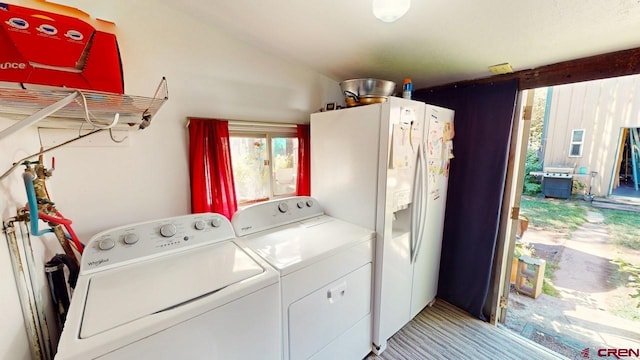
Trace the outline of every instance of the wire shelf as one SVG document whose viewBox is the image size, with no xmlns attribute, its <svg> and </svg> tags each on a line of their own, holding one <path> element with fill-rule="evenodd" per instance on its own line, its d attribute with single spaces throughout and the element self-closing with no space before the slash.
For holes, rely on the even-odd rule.
<svg viewBox="0 0 640 360">
<path fill-rule="evenodd" d="M 147 97 L 55 87 L 38 86 L 26 89 L 15 83 L 0 83 L 0 115 L 13 119 L 18 119 L 30 116 L 39 111 L 63 100 L 72 93 L 76 91 L 80 94 L 72 101 L 53 113 L 37 121 L 37 126 L 43 126 L 55 128 L 78 128 L 83 126 L 88 129 L 97 126 L 106 126 L 113 123 L 115 116 L 119 113 L 119 120 L 114 129 L 124 129 L 139 128 L 147 116 L 147 123 L 155 115 L 168 98 L 168 92 L 165 77 L 160 83 L 153 98 Z"/>
</svg>

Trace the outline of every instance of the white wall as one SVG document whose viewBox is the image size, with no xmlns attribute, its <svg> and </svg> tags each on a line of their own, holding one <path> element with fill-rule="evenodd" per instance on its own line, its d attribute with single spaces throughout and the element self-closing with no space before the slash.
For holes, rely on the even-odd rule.
<svg viewBox="0 0 640 360">
<path fill-rule="evenodd" d="M 341 93 L 337 82 L 301 66 L 257 50 L 215 30 L 215 24 L 206 24 L 150 0 L 97 2 L 86 0 L 76 0 L 74 5 L 93 15 L 108 18 L 116 23 L 125 79 L 125 92 L 131 95 L 152 96 L 162 76 L 168 79 L 169 99 L 146 130 L 130 134 L 130 145 L 117 147 L 86 147 L 68 146 L 51 152 L 46 159 L 56 156 L 56 170 L 47 184 L 51 196 L 60 211 L 72 220 L 75 231 L 85 242 L 94 233 L 117 225 L 188 213 L 190 209 L 186 117 L 193 116 L 228 119 L 298 123 L 308 122 L 309 115 L 327 102 L 341 101 Z M 2 321 L 0 341 L 0 359 L 29 359 L 30 355 L 7 250 L 3 244 L 0 248 L 0 308 Z M 4 172 L 15 161 L 38 150 L 39 142 L 37 128 L 31 127 L 0 141 L 0 172 Z M 9 177 L 0 182 L 0 214 L 3 219 L 13 216 L 26 201 L 19 168 Z M 39 255 L 44 262 L 51 252 L 58 251 L 53 238 L 33 240 L 48 246 L 47 255 Z M 14 122 L 0 116 L 0 130 Z M 20 6 L 24 2 L 12 1 Z"/>
</svg>

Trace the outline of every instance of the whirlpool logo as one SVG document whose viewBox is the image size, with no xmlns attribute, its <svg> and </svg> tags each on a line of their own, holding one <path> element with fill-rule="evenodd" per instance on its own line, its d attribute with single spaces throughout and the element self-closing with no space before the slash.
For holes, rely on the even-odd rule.
<svg viewBox="0 0 640 360">
<path fill-rule="evenodd" d="M 91 266 L 98 266 L 104 263 L 109 262 L 109 258 L 103 258 L 101 259 L 100 259 L 88 262 L 88 265 Z"/>
</svg>

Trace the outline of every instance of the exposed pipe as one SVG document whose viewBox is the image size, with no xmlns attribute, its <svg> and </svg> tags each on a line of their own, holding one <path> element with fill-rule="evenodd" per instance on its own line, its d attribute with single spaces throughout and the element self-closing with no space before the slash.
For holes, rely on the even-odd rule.
<svg viewBox="0 0 640 360">
<path fill-rule="evenodd" d="M 40 231 L 39 227 L 37 210 L 38 208 L 36 195 L 33 183 L 33 181 L 35 178 L 35 173 L 28 167 L 23 174 L 23 179 L 25 187 L 27 198 L 28 210 L 31 214 L 30 218 L 30 222 L 31 232 L 36 236 L 41 236 L 46 233 L 53 232 L 50 230 Z"/>
<path fill-rule="evenodd" d="M 73 242 L 78 253 L 82 254 L 83 250 L 83 246 L 71 226 L 71 220 L 65 218 L 58 212 L 47 191 L 45 181 L 51 174 L 51 170 L 46 169 L 43 164 L 44 160 L 42 154 L 40 154 L 39 160 L 33 169 L 28 161 L 23 164 L 27 167 L 23 175 L 23 179 L 27 195 L 30 218 L 31 231 L 34 235 L 39 236 L 52 231 L 56 236 L 65 253 L 70 257 L 79 265 L 79 261 L 74 251 L 71 247 L 68 240 L 70 237 Z M 47 221 L 51 229 L 47 231 L 39 231 L 39 219 Z M 70 235 L 66 235 L 61 225 L 63 225 Z"/>
<path fill-rule="evenodd" d="M 29 216 L 31 231 L 35 236 L 41 236 L 47 233 L 53 232 L 59 240 L 59 242 L 65 252 L 78 263 L 78 259 L 66 240 L 68 237 L 62 230 L 60 225 L 62 222 L 69 231 L 71 222 L 69 219 L 60 219 L 47 215 L 42 212 L 38 211 L 39 207 L 38 206 L 35 188 L 33 182 L 35 175 L 30 167 L 23 173 L 23 178 L 27 195 Z M 39 218 L 41 217 L 46 221 L 50 221 L 55 224 L 49 229 L 41 231 L 39 229 Z M 77 236 L 74 237 L 75 233 L 71 229 L 71 237 L 79 252 L 81 253 L 84 248 L 77 238 Z M 60 236 L 62 236 L 63 242 Z"/>
<path fill-rule="evenodd" d="M 14 276 L 24 320 L 31 352 L 32 358 L 36 360 L 45 359 L 44 354 L 45 348 L 42 337 L 40 336 L 41 332 L 38 331 L 39 325 L 36 318 L 36 312 L 33 300 L 33 296 L 30 296 L 30 284 L 27 280 L 23 263 L 16 235 L 14 222 L 19 221 L 17 217 L 13 217 L 3 222 L 3 230 L 6 238 Z"/>
<path fill-rule="evenodd" d="M 36 271 L 36 267 L 30 235 L 28 228 L 26 218 L 24 221 L 20 222 L 20 230 L 24 255 L 32 293 L 38 328 L 44 346 L 44 350 L 43 354 L 45 359 L 52 359 L 54 354 L 49 329 L 46 313 L 45 314 L 46 309 L 42 291 L 42 285 L 38 281 L 38 277 Z"/>
</svg>

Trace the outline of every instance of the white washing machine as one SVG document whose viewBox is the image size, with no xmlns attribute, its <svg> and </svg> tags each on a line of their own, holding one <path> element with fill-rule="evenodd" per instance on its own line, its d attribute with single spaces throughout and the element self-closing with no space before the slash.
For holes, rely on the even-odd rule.
<svg viewBox="0 0 640 360">
<path fill-rule="evenodd" d="M 88 242 L 81 260 L 81 269 L 55 359 L 281 359 L 281 334 L 275 330 L 281 328 L 279 273 L 253 253 L 235 242 L 235 235 L 229 220 L 218 214 L 207 213 L 183 216 L 123 226 L 97 234 Z"/>
<path fill-rule="evenodd" d="M 362 359 L 371 351 L 371 304 L 373 244 L 375 232 L 323 214 L 323 210 L 316 200 L 310 197 L 292 197 L 253 205 L 238 212 L 233 216 L 232 221 L 239 242 L 249 247 L 280 272 L 281 280 L 283 328 L 283 359 Z"/>
</svg>

